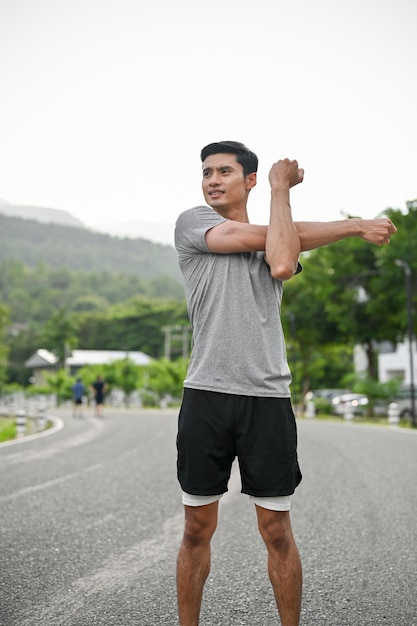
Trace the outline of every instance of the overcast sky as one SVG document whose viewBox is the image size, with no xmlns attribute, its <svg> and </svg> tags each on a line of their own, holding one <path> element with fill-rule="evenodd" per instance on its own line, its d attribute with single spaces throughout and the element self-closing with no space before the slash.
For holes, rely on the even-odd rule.
<svg viewBox="0 0 417 626">
<path fill-rule="evenodd" d="M 305 181 L 291 193 L 294 219 L 329 220 L 341 218 L 342 212 L 372 218 L 388 207 L 404 209 L 406 201 L 417 197 L 417 2 L 413 0 L 209 0 L 3 0 L 0 9 L 0 198 L 14 204 L 29 204 L 67 210 L 88 225 L 135 220 L 173 224 L 180 211 L 202 203 L 200 149 L 207 143 L 228 138 L 244 142 L 260 156 L 258 187 L 250 193 L 250 219 L 256 223 L 267 223 L 269 203 L 268 171 L 272 162 L 283 157 L 296 158 L 305 170 Z"/>
</svg>

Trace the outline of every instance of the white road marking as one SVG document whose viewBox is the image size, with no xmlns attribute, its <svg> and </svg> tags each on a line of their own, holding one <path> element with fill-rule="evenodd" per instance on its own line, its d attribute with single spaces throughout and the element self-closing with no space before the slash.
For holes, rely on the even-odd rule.
<svg viewBox="0 0 417 626">
<path fill-rule="evenodd" d="M 8 495 L 0 496 L 0 502 L 4 502 L 11 501 L 19 497 L 42 490 L 56 485 L 63 482 L 77 478 L 85 473 L 90 471 L 94 471 L 101 468 L 103 464 L 99 463 L 89 467 L 85 468 L 81 471 L 68 474 L 39 484 L 24 488 L 18 491 Z"/>
</svg>

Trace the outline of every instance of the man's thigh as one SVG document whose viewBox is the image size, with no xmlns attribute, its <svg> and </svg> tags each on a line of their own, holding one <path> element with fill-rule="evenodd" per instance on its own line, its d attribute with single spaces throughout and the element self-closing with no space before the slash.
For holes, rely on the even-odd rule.
<svg viewBox="0 0 417 626">
<path fill-rule="evenodd" d="M 178 453 L 177 464 L 178 478 L 184 492 L 194 495 L 207 496 L 216 496 L 227 491 L 227 486 L 230 476 L 232 464 L 236 454 L 233 427 L 233 414 L 232 399 L 226 394 L 190 389 L 184 389 L 184 394 L 178 421 L 177 448 Z"/>
</svg>

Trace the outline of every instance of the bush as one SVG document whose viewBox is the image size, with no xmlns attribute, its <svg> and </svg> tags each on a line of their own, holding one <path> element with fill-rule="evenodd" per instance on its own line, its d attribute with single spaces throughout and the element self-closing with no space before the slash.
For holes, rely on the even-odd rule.
<svg viewBox="0 0 417 626">
<path fill-rule="evenodd" d="M 315 409 L 316 407 L 316 413 L 322 414 L 329 415 L 332 413 L 332 406 L 330 402 L 326 399 L 324 398 L 318 397 L 314 399 Z"/>
<path fill-rule="evenodd" d="M 141 390 L 140 389 L 139 394 L 142 404 L 142 406 L 146 408 L 152 408 L 159 407 L 160 404 L 158 395 L 153 392 L 150 390 Z"/>
</svg>

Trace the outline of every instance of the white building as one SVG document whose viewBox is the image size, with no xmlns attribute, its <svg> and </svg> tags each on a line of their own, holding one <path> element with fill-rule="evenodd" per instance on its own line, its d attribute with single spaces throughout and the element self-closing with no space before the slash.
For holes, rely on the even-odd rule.
<svg viewBox="0 0 417 626">
<path fill-rule="evenodd" d="M 395 378 L 401 378 L 404 384 L 408 386 L 411 382 L 410 355 L 409 344 L 408 339 L 403 342 L 396 345 L 389 342 L 380 343 L 378 347 L 378 372 L 379 382 L 384 383 Z M 362 346 L 355 346 L 354 353 L 354 368 L 356 373 L 366 372 L 367 368 L 367 356 Z M 417 351 L 416 341 L 412 341 L 412 348 L 414 381 L 417 381 Z"/>
<path fill-rule="evenodd" d="M 388 352 L 389 351 L 380 352 L 378 358 L 378 373 L 380 382 L 384 383 L 394 378 L 401 378 L 406 386 L 411 383 L 410 354 L 410 345 L 407 339 L 402 343 L 397 345 L 395 350 Z M 413 341 L 411 346 L 412 348 L 413 372 L 413 380 L 417 381 L 417 362 L 416 341 Z"/>
<path fill-rule="evenodd" d="M 95 350 L 73 350 L 70 356 L 65 359 L 65 365 L 72 376 L 82 367 L 86 365 L 103 365 L 127 358 L 137 365 L 147 365 L 151 361 L 151 357 L 140 351 L 117 351 Z M 58 364 L 58 358 L 52 353 L 44 349 L 40 349 L 25 362 L 25 367 L 32 369 L 33 382 L 37 385 L 41 386 L 45 384 L 45 374 L 53 372 L 56 368 Z"/>
<path fill-rule="evenodd" d="M 38 349 L 25 363 L 25 367 L 32 370 L 32 382 L 38 386 L 44 386 L 46 379 L 45 375 L 52 372 L 56 369 L 58 362 L 57 356 L 45 349 Z"/>
</svg>

